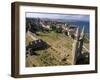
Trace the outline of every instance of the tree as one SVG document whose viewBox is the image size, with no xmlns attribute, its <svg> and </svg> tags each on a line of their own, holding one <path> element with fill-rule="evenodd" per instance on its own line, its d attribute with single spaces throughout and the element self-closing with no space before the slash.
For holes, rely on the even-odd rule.
<svg viewBox="0 0 100 80">
<path fill-rule="evenodd" d="M 68 36 L 68 31 L 65 31 L 64 34 Z"/>
<path fill-rule="evenodd" d="M 62 29 L 63 31 L 62 27 L 58 27 L 60 28 L 56 28 L 56 32 L 58 33 L 62 33 Z"/>
<path fill-rule="evenodd" d="M 56 31 L 56 26 L 55 25 L 51 25 L 50 27 L 52 31 Z"/>
</svg>

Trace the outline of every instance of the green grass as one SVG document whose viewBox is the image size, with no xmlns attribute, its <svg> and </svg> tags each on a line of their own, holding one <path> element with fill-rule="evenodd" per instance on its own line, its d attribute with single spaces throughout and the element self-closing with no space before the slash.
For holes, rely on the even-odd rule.
<svg viewBox="0 0 100 80">
<path fill-rule="evenodd" d="M 32 57 L 30 56 L 32 61 L 32 65 L 30 66 L 34 65 L 32 66 L 50 66 L 63 65 L 67 65 L 71 64 L 72 56 L 72 49 L 73 39 L 61 33 L 57 33 L 52 31 L 50 32 L 37 32 L 38 35 L 33 36 L 39 38 L 48 43 L 51 47 L 49 47 L 49 48 L 45 50 L 39 50 L 34 52 L 38 54 L 39 55 L 32 55 Z M 85 43 L 85 44 L 88 48 L 89 43 Z M 26 40 L 30 40 L 26 42 L 28 43 L 30 41 L 31 41 L 30 37 L 29 39 Z M 83 51 L 85 52 L 84 48 Z"/>
<path fill-rule="evenodd" d="M 49 42 L 56 41 L 59 39 L 59 34 L 58 34 L 54 32 L 42 33 L 44 32 L 39 32 L 38 35 L 38 37 L 44 40 Z"/>
</svg>

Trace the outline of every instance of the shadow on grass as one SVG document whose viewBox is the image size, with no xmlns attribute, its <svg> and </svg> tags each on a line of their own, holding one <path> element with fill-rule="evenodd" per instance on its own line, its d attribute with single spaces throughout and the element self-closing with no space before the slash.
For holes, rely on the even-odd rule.
<svg viewBox="0 0 100 80">
<path fill-rule="evenodd" d="M 77 60 L 76 65 L 85 64 L 89 64 L 89 52 L 84 52 L 82 55 L 81 53 Z"/>
</svg>

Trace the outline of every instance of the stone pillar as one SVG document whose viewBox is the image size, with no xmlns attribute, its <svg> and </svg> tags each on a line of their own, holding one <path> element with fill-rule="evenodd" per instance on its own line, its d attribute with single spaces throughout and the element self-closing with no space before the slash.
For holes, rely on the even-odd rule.
<svg viewBox="0 0 100 80">
<path fill-rule="evenodd" d="M 72 64 L 75 65 L 76 63 L 78 50 L 79 40 L 79 36 L 80 32 L 79 31 L 79 27 L 78 27 L 75 34 L 75 37 L 73 45 L 72 54 Z"/>
<path fill-rule="evenodd" d="M 80 42 L 79 47 L 79 56 L 82 52 L 83 44 L 84 32 L 84 25 L 80 35 L 79 44 Z"/>
</svg>

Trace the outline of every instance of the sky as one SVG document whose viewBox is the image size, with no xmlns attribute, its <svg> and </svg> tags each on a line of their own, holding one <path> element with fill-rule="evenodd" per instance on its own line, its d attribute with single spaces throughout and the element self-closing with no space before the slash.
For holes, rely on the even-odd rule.
<svg viewBox="0 0 100 80">
<path fill-rule="evenodd" d="M 27 12 L 26 15 L 27 18 L 43 18 L 56 19 L 61 19 L 70 20 L 83 21 L 88 21 L 89 23 L 89 15 L 75 14 L 64 14 L 50 13 L 39 13 Z"/>
</svg>

